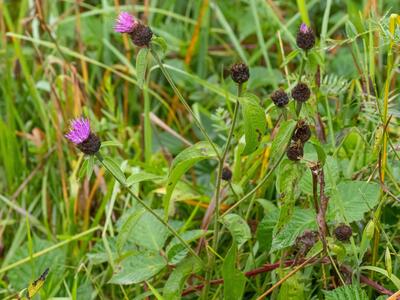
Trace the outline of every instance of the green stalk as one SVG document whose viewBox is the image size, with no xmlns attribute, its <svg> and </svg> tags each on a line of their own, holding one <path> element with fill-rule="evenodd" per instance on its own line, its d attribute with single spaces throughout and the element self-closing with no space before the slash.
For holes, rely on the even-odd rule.
<svg viewBox="0 0 400 300">
<path fill-rule="evenodd" d="M 223 169 L 226 157 L 229 150 L 235 126 L 238 116 L 239 108 L 240 104 L 239 99 L 242 93 L 242 84 L 239 84 L 238 87 L 237 98 L 235 104 L 232 122 L 224 149 L 223 153 L 219 160 L 216 185 L 215 198 L 215 204 L 214 227 L 214 233 L 212 247 L 215 252 L 217 252 L 218 245 L 219 239 L 219 226 L 220 198 L 220 194 L 222 174 Z M 206 275 L 206 281 L 205 286 L 203 290 L 202 297 L 203 299 L 207 299 L 209 289 L 209 285 L 211 278 L 212 274 L 213 266 L 215 262 L 215 255 L 212 255 L 209 262 L 209 270 Z"/>
<path fill-rule="evenodd" d="M 220 153 L 202 125 L 189 105 L 180 92 L 173 81 L 171 76 L 167 70 L 165 68 L 160 58 L 155 50 L 151 47 L 150 46 L 150 51 L 159 66 L 160 69 L 169 83 L 172 88 L 179 99 L 184 106 L 191 115 L 194 121 L 204 136 L 210 144 L 215 152 L 218 159 L 221 159 Z"/>
<path fill-rule="evenodd" d="M 119 182 L 121 186 L 127 190 L 129 194 L 151 214 L 159 221 L 170 231 L 172 235 L 178 239 L 188 250 L 204 267 L 204 263 L 202 260 L 197 254 L 183 238 L 181 238 L 179 234 L 161 217 L 157 214 L 140 198 L 136 195 L 132 189 L 128 187 L 125 183 L 121 181 L 117 175 L 110 169 L 108 167 L 104 162 L 103 158 L 99 152 L 95 154 L 97 158 L 107 171 Z"/>
</svg>

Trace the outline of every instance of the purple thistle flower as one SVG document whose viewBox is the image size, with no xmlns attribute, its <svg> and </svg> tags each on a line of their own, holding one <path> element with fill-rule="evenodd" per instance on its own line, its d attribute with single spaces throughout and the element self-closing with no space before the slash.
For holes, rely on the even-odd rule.
<svg viewBox="0 0 400 300">
<path fill-rule="evenodd" d="M 304 23 L 302 23 L 300 27 L 300 32 L 305 33 L 307 33 L 308 29 L 309 30 L 308 26 Z"/>
<path fill-rule="evenodd" d="M 70 130 L 65 136 L 68 140 L 75 144 L 79 150 L 88 155 L 93 155 L 97 153 L 100 149 L 101 143 L 100 139 L 91 131 L 90 124 L 89 120 L 84 118 L 78 118 L 71 121 Z"/>
<path fill-rule="evenodd" d="M 135 17 L 126 12 L 121 12 L 118 17 L 115 24 L 114 28 L 115 32 L 122 33 L 131 33 L 135 27 L 139 24 Z"/>
<path fill-rule="evenodd" d="M 87 139 L 91 133 L 90 124 L 89 120 L 84 118 L 78 118 L 71 121 L 70 130 L 65 136 L 66 138 L 76 145 L 81 143 Z"/>
</svg>

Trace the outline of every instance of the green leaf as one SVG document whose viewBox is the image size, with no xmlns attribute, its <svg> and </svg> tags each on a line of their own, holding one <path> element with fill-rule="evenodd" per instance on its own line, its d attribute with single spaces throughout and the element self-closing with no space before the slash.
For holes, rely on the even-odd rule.
<svg viewBox="0 0 400 300">
<path fill-rule="evenodd" d="M 123 172 L 117 163 L 113 159 L 109 157 L 105 157 L 102 162 L 105 166 L 120 183 L 125 184 L 126 180 L 125 176 Z"/>
<path fill-rule="evenodd" d="M 79 170 L 78 177 L 80 179 L 82 179 L 87 173 L 87 171 L 89 163 L 89 159 L 85 159 L 82 164 Z"/>
<path fill-rule="evenodd" d="M 122 147 L 123 145 L 123 144 L 117 141 L 105 141 L 101 143 L 101 148 L 112 147 Z"/>
<path fill-rule="evenodd" d="M 164 296 L 163 298 L 159 292 L 158 292 L 156 288 L 152 286 L 149 282 L 146 282 L 146 284 L 149 288 L 153 294 L 156 298 L 158 300 L 164 300 Z"/>
<path fill-rule="evenodd" d="M 234 241 L 224 260 L 222 268 L 222 272 L 224 281 L 224 300 L 241 300 L 243 295 L 246 282 L 246 278 L 244 274 L 236 268 L 236 264 L 237 250 L 236 242 Z"/>
<path fill-rule="evenodd" d="M 292 218 L 288 222 L 279 232 L 273 239 L 272 244 L 271 251 L 274 251 L 288 247 L 293 245 L 297 237 L 301 234 L 307 229 L 313 230 L 317 229 L 316 221 L 315 216 L 315 212 L 310 209 L 295 209 Z"/>
<path fill-rule="evenodd" d="M 138 253 L 134 255 L 128 257 L 121 261 L 119 268 L 116 272 L 112 277 L 109 283 L 116 284 L 121 284 L 125 285 L 132 284 L 136 284 L 147 280 L 157 274 L 166 266 L 166 262 L 164 258 L 158 253 L 151 253 L 147 252 L 145 253 Z"/>
<path fill-rule="evenodd" d="M 163 295 L 166 300 L 177 300 L 181 299 L 181 294 L 185 283 L 188 276 L 194 273 L 199 272 L 201 268 L 198 263 L 198 261 L 193 257 L 191 257 L 178 264 L 176 268 L 173 270 L 165 284 L 163 291 Z"/>
<path fill-rule="evenodd" d="M 159 251 L 162 249 L 166 240 L 170 234 L 169 230 L 157 219 L 150 213 L 146 211 L 140 215 L 138 221 L 131 221 L 135 224 L 129 227 L 130 231 L 126 233 L 129 237 L 130 235 L 129 241 L 150 250 Z M 160 215 L 162 210 L 155 210 L 156 213 Z"/>
<path fill-rule="evenodd" d="M 187 148 L 177 155 L 172 164 L 168 177 L 168 181 L 165 195 L 163 198 L 164 207 L 165 211 L 165 218 L 167 219 L 169 214 L 172 207 L 171 202 L 170 204 L 173 191 L 178 181 L 184 173 L 188 171 L 194 164 L 202 160 L 209 159 L 213 159 L 217 157 L 212 147 L 208 142 L 202 141 L 188 148 Z"/>
<path fill-rule="evenodd" d="M 267 214 L 266 214 L 262 220 L 257 227 L 257 229 L 256 236 L 259 243 L 259 247 L 260 251 L 262 251 L 269 252 L 272 244 L 273 234 L 274 228 L 278 220 L 279 215 L 279 211 L 277 209 Z"/>
<path fill-rule="evenodd" d="M 352 285 L 346 285 L 335 289 L 331 291 L 323 291 L 323 292 L 325 296 L 325 300 L 347 300 L 351 299 L 364 300 L 368 300 L 369 298 L 364 290 L 362 290 L 360 286 Z"/>
<path fill-rule="evenodd" d="M 385 276 L 392 281 L 392 283 L 396 286 L 397 290 L 400 290 L 400 280 L 396 275 L 392 274 L 389 276 L 388 272 L 385 270 L 381 268 L 373 266 L 364 266 L 359 268 L 361 269 L 359 270 L 368 270 L 372 271 L 377 272 Z"/>
<path fill-rule="evenodd" d="M 296 49 L 292 51 L 285 57 L 285 60 L 281 63 L 280 68 L 282 68 L 286 65 L 290 63 L 299 53 L 301 51 L 298 49 Z"/>
<path fill-rule="evenodd" d="M 141 173 L 136 173 L 129 176 L 126 182 L 127 187 L 128 186 L 132 186 L 134 184 L 139 183 L 143 181 L 150 181 L 163 178 L 162 177 L 162 176 L 155 174 L 144 172 L 139 172 Z"/>
<path fill-rule="evenodd" d="M 348 182 L 340 182 L 337 187 L 338 192 L 334 194 L 329 202 L 329 207 L 330 213 L 344 217 L 347 222 L 350 223 L 356 221 L 363 220 L 364 214 L 372 209 L 378 204 L 380 192 L 380 189 L 378 184 L 372 182 L 360 181 L 350 181 Z"/>
<path fill-rule="evenodd" d="M 306 299 L 305 293 L 305 289 L 304 285 L 301 281 L 301 273 L 297 273 L 290 277 L 286 280 L 284 282 L 279 290 L 279 294 L 278 295 L 277 300 L 288 300 L 286 299 L 295 300 L 301 300 Z M 287 275 L 283 272 L 281 272 L 280 276 L 281 278 L 285 275 Z"/>
<path fill-rule="evenodd" d="M 225 216 L 224 215 L 223 222 L 230 232 L 233 237 L 233 238 L 237 243 L 238 247 L 241 247 L 245 242 L 251 238 L 251 232 L 249 227 L 246 221 L 240 216 L 236 214 L 229 214 Z"/>
<path fill-rule="evenodd" d="M 118 251 L 121 251 L 126 242 L 133 233 L 134 235 L 134 227 L 137 223 L 145 211 L 144 209 L 137 209 L 131 213 L 129 217 L 124 220 L 126 221 L 122 224 L 118 234 L 116 244 Z"/>
<path fill-rule="evenodd" d="M 47 295 L 49 297 L 54 289 L 58 286 L 59 282 L 63 279 L 64 275 L 66 260 L 66 247 L 60 247 L 42 256 L 35 258 L 33 258 L 28 262 L 8 271 L 7 276 L 9 282 L 15 290 L 21 290 L 25 288 L 33 281 L 40 277 L 41 274 L 48 268 L 50 269 L 44 285 L 41 289 L 43 296 Z M 9 264 L 10 264 L 30 256 L 30 254 L 28 242 L 24 242 L 11 257 Z M 36 253 L 55 245 L 54 243 L 34 236 L 32 243 L 33 244 L 32 253 Z"/>
<path fill-rule="evenodd" d="M 295 201 L 297 197 L 298 191 L 298 182 L 302 175 L 299 169 L 299 165 L 297 163 L 293 162 L 288 159 L 284 159 L 280 165 L 276 182 L 277 189 L 279 194 L 284 196 L 279 200 L 281 204 L 279 220 L 276 226 L 277 232 L 281 229 L 283 225 L 287 224 L 287 220 L 291 219 L 295 205 Z"/>
<path fill-rule="evenodd" d="M 168 245 L 166 249 L 166 252 L 168 259 L 169 264 L 173 265 L 177 264 L 182 260 L 184 259 L 188 252 L 188 250 L 175 236 Z M 205 235 L 205 231 L 203 230 L 190 230 L 180 234 L 180 237 L 185 241 L 189 243 L 196 240 Z"/>
<path fill-rule="evenodd" d="M 147 59 L 149 51 L 149 47 L 144 47 L 140 49 L 136 59 L 136 65 L 137 79 L 137 83 L 140 89 L 143 89 L 143 87 L 145 79 L 147 64 Z"/>
<path fill-rule="evenodd" d="M 281 123 L 279 130 L 272 143 L 270 156 L 272 159 L 276 159 L 282 155 L 282 153 L 286 151 L 286 148 L 292 136 L 294 129 L 296 126 L 296 121 L 292 120 L 288 120 Z"/>
<path fill-rule="evenodd" d="M 240 102 L 242 106 L 242 111 L 244 123 L 244 128 L 246 145 L 243 151 L 242 155 L 246 155 L 250 154 L 256 150 L 259 146 L 261 142 L 263 136 L 266 129 L 266 120 L 265 113 L 262 107 L 261 107 L 259 99 L 255 95 L 251 94 L 244 94 L 246 96 L 240 97 Z"/>
</svg>

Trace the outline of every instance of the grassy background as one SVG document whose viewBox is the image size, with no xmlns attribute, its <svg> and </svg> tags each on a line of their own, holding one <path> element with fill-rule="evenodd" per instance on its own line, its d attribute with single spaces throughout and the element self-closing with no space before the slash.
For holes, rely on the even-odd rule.
<svg viewBox="0 0 400 300">
<path fill-rule="evenodd" d="M 145 171 L 162 177 L 166 175 L 172 159 L 190 143 L 201 140 L 202 136 L 157 68 L 152 66 L 144 92 L 137 88 L 135 62 L 136 50 L 127 38 L 113 32 L 114 20 L 119 10 L 126 10 L 137 15 L 167 41 L 168 49 L 164 58 L 178 87 L 189 101 L 213 140 L 222 145 L 225 140 L 233 105 L 228 95 L 235 94 L 235 86 L 227 76 L 230 64 L 240 60 L 249 64 L 252 76 L 246 88 L 259 96 L 267 113 L 268 129 L 264 140 L 269 146 L 270 134 L 279 115 L 268 96 L 276 88 L 294 80 L 300 58 L 289 55 L 296 49 L 295 37 L 299 24 L 303 21 L 311 25 L 319 38 L 318 55 L 306 71 L 311 74 L 319 67 L 327 97 L 318 103 L 313 132 L 326 141 L 324 149 L 338 159 L 340 176 L 345 179 L 377 180 L 382 118 L 392 116 L 388 128 L 391 145 L 385 170 L 385 184 L 394 196 L 400 193 L 400 172 L 398 156 L 399 118 L 398 76 L 399 64 L 399 29 L 394 37 L 394 73 L 387 77 L 386 70 L 389 41 L 388 15 L 400 11 L 398 0 L 375 0 L 279 1 L 265 0 L 231 1 L 185 0 L 141 1 L 0 0 L 0 299 L 16 294 L 48 267 L 52 271 L 40 297 L 45 300 L 55 296 L 76 299 L 142 299 L 153 293 L 141 285 L 120 286 L 107 284 L 114 267 L 109 264 L 96 264 L 92 260 L 107 261 L 107 254 L 101 241 L 116 234 L 116 222 L 132 205 L 132 200 L 101 167 L 95 166 L 93 176 L 79 175 L 80 166 L 86 160 L 63 137 L 71 118 L 85 113 L 102 140 L 120 143 L 114 147 L 108 147 L 103 150 L 122 164 L 128 174 Z M 216 165 L 212 161 L 202 163 L 188 173 L 181 187 L 174 218 L 185 224 L 185 228 L 198 229 L 214 191 Z M 241 161 L 231 157 L 234 168 L 234 180 L 238 190 L 248 191 L 267 170 L 269 163 L 269 147 Z M 383 263 L 383 251 L 389 241 L 395 251 L 399 250 L 398 229 L 398 205 L 390 199 L 383 204 L 382 223 L 387 240 L 381 241 L 378 262 Z M 165 186 L 163 181 L 157 179 L 135 186 L 140 195 L 159 209 Z M 261 220 L 262 211 L 254 206 L 244 206 L 239 212 L 249 221 Z M 257 197 L 273 200 L 277 195 L 274 182 L 269 180 Z M 170 271 L 165 270 L 150 283 L 161 292 Z M 249 287 L 249 299 L 266 289 L 264 283 L 256 280 Z M 377 97 L 364 97 L 367 79 L 371 77 Z M 389 80 L 388 115 L 384 116 L 385 84 Z M 375 275 L 377 280 L 390 286 L 391 282 L 385 276 Z M 220 252 L 224 253 L 229 245 L 229 238 L 224 238 Z M 394 270 L 398 271 L 398 257 L 393 255 Z M 36 259 L 28 258 L 41 251 L 46 254 Z M 273 255 L 260 261 L 276 261 L 277 257 Z M 307 296 L 314 288 L 307 282 Z M 357 222 L 361 232 L 364 222 Z M 220 291 L 214 294 L 218 300 Z"/>
</svg>

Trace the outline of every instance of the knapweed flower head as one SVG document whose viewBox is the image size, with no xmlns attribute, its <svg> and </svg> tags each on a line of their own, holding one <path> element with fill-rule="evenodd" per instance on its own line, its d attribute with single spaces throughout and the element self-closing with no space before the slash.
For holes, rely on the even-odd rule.
<svg viewBox="0 0 400 300">
<path fill-rule="evenodd" d="M 273 92 L 270 96 L 274 104 L 278 107 L 282 107 L 286 106 L 289 102 L 289 97 L 285 91 L 281 88 L 279 88 L 279 89 Z"/>
<path fill-rule="evenodd" d="M 298 47 L 304 50 L 309 50 L 314 47 L 315 41 L 315 37 L 313 32 L 311 28 L 309 27 L 304 23 L 302 23 L 297 34 L 296 41 Z"/>
<path fill-rule="evenodd" d="M 350 226 L 343 224 L 342 224 L 335 228 L 334 233 L 335 237 L 340 241 L 344 242 L 349 241 L 352 235 L 352 229 Z"/>
<path fill-rule="evenodd" d="M 239 84 L 241 84 L 247 81 L 248 81 L 250 75 L 249 73 L 249 69 L 247 65 L 243 63 L 237 63 L 233 65 L 232 66 L 230 70 L 231 76 L 233 80 L 234 81 Z"/>
<path fill-rule="evenodd" d="M 114 28 L 115 32 L 122 33 L 131 33 L 134 29 L 139 23 L 134 16 L 133 16 L 126 12 L 121 12 L 118 17 L 115 24 Z"/>
<path fill-rule="evenodd" d="M 293 88 L 291 93 L 294 100 L 301 102 L 305 102 L 310 98 L 311 94 L 311 92 L 307 84 L 305 83 L 300 82 Z"/>
<path fill-rule="evenodd" d="M 303 143 L 305 143 L 310 139 L 311 135 L 311 130 L 309 126 L 304 120 L 300 120 L 297 124 L 296 128 L 293 134 L 292 139 L 294 141 L 300 140 Z"/>
<path fill-rule="evenodd" d="M 71 121 L 70 126 L 70 130 L 65 136 L 68 140 L 75 144 L 79 150 L 88 155 L 92 155 L 96 154 L 99 150 L 101 145 L 101 141 L 91 130 L 90 123 L 88 119 L 82 118 L 78 118 Z"/>
<path fill-rule="evenodd" d="M 231 169 L 227 166 L 225 166 L 222 171 L 222 172 L 221 176 L 222 180 L 226 181 L 230 181 L 232 178 L 232 174 L 233 176 Z"/>
<path fill-rule="evenodd" d="M 152 30 L 149 27 L 142 24 L 133 16 L 126 12 L 121 12 L 116 21 L 114 28 L 115 31 L 119 33 L 125 33 L 130 34 L 132 41 L 136 46 L 141 47 L 148 47 L 152 38 L 153 34 Z"/>
</svg>

